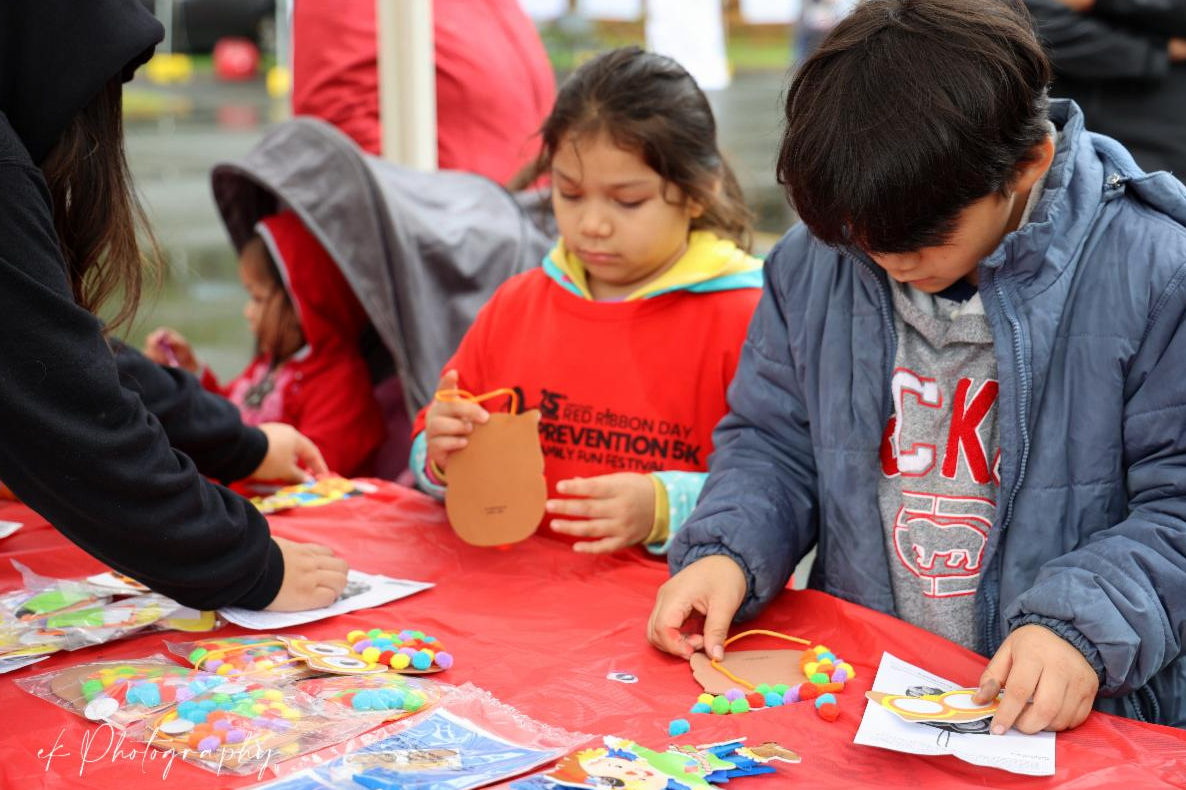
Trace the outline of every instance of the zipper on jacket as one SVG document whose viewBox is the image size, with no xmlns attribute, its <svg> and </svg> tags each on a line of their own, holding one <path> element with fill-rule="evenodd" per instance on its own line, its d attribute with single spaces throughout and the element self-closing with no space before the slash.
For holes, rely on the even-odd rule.
<svg viewBox="0 0 1186 790">
<path fill-rule="evenodd" d="M 1000 562 L 996 560 L 1000 555 L 1000 542 L 1004 540 L 1004 533 L 1011 520 L 1015 500 L 1026 473 L 1030 444 L 1028 429 L 1028 414 L 1030 381 L 1024 370 L 1024 357 L 1020 321 L 1007 298 L 999 271 L 993 273 L 993 287 L 1012 332 L 1015 369 L 1018 376 L 1018 418 L 1021 441 L 1021 452 L 1017 476 L 1010 491 L 998 529 L 1002 533 L 998 538 L 998 551 L 993 560 L 994 575 L 999 575 Z M 1001 641 L 998 636 L 999 584 L 996 589 L 991 585 L 984 585 L 984 591 L 986 604 L 985 643 L 986 654 L 990 656 L 996 653 Z M 982 578 L 982 586 L 986 580 Z"/>
<path fill-rule="evenodd" d="M 862 258 L 855 255 L 851 256 L 856 260 L 867 270 L 874 280 L 878 290 L 878 303 L 888 340 L 884 375 L 885 391 L 889 391 L 892 386 L 892 382 L 896 352 L 897 340 L 896 329 L 894 325 L 890 294 L 887 285 L 878 274 L 877 270 L 872 265 Z M 890 397 L 888 409 L 883 409 L 882 419 L 883 427 L 892 414 L 893 404 Z"/>
</svg>

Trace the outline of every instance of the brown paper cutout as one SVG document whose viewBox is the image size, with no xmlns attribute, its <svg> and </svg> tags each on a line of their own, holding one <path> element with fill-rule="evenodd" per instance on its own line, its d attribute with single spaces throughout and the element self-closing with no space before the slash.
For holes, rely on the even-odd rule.
<svg viewBox="0 0 1186 790">
<path fill-rule="evenodd" d="M 721 665 L 736 676 L 756 686 L 763 684 L 796 686 L 807 681 L 798 664 L 803 651 L 794 649 L 770 649 L 750 651 L 728 651 Z M 702 652 L 692 654 L 691 663 L 694 678 L 704 689 L 706 693 L 717 695 L 726 693 L 730 689 L 739 688 L 748 693 L 749 689 L 712 667 L 710 658 Z"/>
<path fill-rule="evenodd" d="M 543 516 L 547 492 L 539 433 L 540 411 L 530 410 L 521 414 L 491 413 L 487 424 L 475 424 L 466 446 L 449 457 L 445 503 L 451 525 L 462 540 L 476 546 L 500 546 L 524 540 L 535 532 Z"/>
<path fill-rule="evenodd" d="M 964 688 L 938 694 L 925 695 L 918 697 L 872 691 L 866 692 L 866 698 L 908 722 L 959 723 L 968 723 L 988 718 L 994 715 L 999 706 L 999 699 L 980 707 L 971 701 L 978 689 L 972 688 Z"/>
</svg>

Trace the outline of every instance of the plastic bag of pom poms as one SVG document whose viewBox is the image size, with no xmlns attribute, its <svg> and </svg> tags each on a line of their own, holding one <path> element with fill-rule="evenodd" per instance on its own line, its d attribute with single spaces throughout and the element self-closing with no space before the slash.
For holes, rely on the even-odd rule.
<svg viewBox="0 0 1186 790">
<path fill-rule="evenodd" d="M 166 643 L 167 649 L 189 665 L 218 675 L 229 677 L 249 676 L 253 679 L 279 684 L 313 676 L 315 672 L 309 669 L 303 660 L 290 654 L 285 642 L 276 635 L 253 635 L 246 636 L 210 638 L 178 643 Z M 302 638 L 295 635 L 286 635 L 290 638 Z"/>
<path fill-rule="evenodd" d="M 0 654 L 36 647 L 72 650 L 113 641 L 151 626 L 167 627 L 165 619 L 182 607 L 172 600 L 155 592 L 120 598 L 108 588 L 95 585 L 84 580 L 58 579 L 40 576 L 14 560 L 13 565 L 22 575 L 24 588 L 0 596 L 0 618 L 4 626 L 0 647 Z"/>
<path fill-rule="evenodd" d="M 158 654 L 144 658 L 88 663 L 16 680 L 17 685 L 25 691 L 92 721 L 109 723 L 121 729 L 224 683 L 226 678 L 179 665 Z"/>
<path fill-rule="evenodd" d="M 375 722 L 396 721 L 429 709 L 437 703 L 444 691 L 452 686 L 423 678 L 404 676 L 392 673 L 353 676 L 343 675 L 308 679 L 297 683 L 295 687 L 322 703 L 326 708 L 339 711 L 344 716 L 368 718 Z"/>
<path fill-rule="evenodd" d="M 127 731 L 131 738 L 161 750 L 174 752 L 180 759 L 219 773 L 262 774 L 280 763 L 355 737 L 375 725 L 374 720 L 341 718 L 324 712 L 316 701 L 292 686 L 277 686 L 242 677 L 228 679 L 197 695 L 180 702 L 129 727 Z"/>
<path fill-rule="evenodd" d="M 389 725 L 331 751 L 337 758 L 256 787 L 271 790 L 468 790 L 498 782 L 553 761 L 592 738 L 588 735 L 570 732 L 535 721 L 491 696 L 488 692 L 468 683 L 446 691 L 435 709 Z"/>
</svg>

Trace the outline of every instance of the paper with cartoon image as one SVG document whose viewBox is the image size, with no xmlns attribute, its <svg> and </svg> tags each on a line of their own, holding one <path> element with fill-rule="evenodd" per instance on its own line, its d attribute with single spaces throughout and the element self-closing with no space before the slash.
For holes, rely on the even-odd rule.
<svg viewBox="0 0 1186 790">
<path fill-rule="evenodd" d="M 989 719 L 977 713 L 950 717 L 949 721 L 906 721 L 883 705 L 884 697 L 869 700 L 853 743 L 913 754 L 933 756 L 950 755 L 969 763 L 1025 775 L 1046 776 L 1055 774 L 1055 734 L 1050 732 L 1027 735 L 1012 729 L 1002 736 L 989 735 Z M 920 701 L 913 706 L 907 702 L 900 710 L 934 714 L 944 703 L 950 708 L 968 707 L 972 704 L 963 696 L 946 693 L 962 691 L 960 686 L 908 663 L 888 653 L 884 653 L 872 688 L 891 699 L 915 698 Z"/>
<path fill-rule="evenodd" d="M 280 631 L 291 627 L 324 619 L 352 611 L 376 607 L 435 586 L 431 583 L 398 579 L 350 570 L 347 577 L 347 586 L 337 601 L 325 608 L 295 612 L 280 612 L 258 611 L 236 608 L 225 608 L 217 611 L 225 620 L 248 629 L 266 631 Z"/>
</svg>

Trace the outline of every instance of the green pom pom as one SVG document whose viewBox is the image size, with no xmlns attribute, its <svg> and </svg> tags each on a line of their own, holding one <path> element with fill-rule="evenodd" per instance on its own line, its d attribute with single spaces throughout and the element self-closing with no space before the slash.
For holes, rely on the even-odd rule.
<svg viewBox="0 0 1186 790">
<path fill-rule="evenodd" d="M 727 714 L 730 710 L 730 703 L 728 699 L 721 695 L 714 697 L 711 707 L 714 714 Z"/>
<path fill-rule="evenodd" d="M 780 695 L 785 695 L 789 688 L 788 684 L 778 684 L 773 687 L 772 691 Z"/>
<path fill-rule="evenodd" d="M 89 703 L 91 701 L 103 691 L 103 686 L 101 681 L 97 679 L 84 681 L 81 685 L 81 690 L 84 697 Z"/>
<path fill-rule="evenodd" d="M 743 697 L 741 698 L 731 701 L 730 708 L 731 713 L 737 714 L 750 711 L 751 708 L 748 700 Z"/>
<path fill-rule="evenodd" d="M 194 650 L 189 654 L 188 659 L 190 663 L 196 666 L 208 653 L 207 649 L 199 647 Z"/>
<path fill-rule="evenodd" d="M 809 678 L 810 682 L 817 684 L 826 684 L 830 682 L 830 678 L 825 673 L 817 672 Z"/>
<path fill-rule="evenodd" d="M 755 689 L 756 692 L 764 695 L 772 691 L 772 688 L 767 684 L 763 683 L 757 685 Z"/>
<path fill-rule="evenodd" d="M 367 636 L 373 639 L 377 637 L 382 633 L 381 629 L 377 628 L 373 628 L 367 632 Z"/>
</svg>

